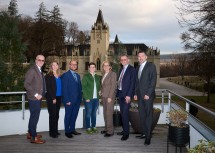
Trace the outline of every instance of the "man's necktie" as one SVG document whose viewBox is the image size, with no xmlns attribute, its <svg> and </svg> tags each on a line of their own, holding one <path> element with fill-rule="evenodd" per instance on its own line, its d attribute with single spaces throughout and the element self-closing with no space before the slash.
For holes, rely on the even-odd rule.
<svg viewBox="0 0 215 153">
<path fill-rule="evenodd" d="M 75 72 L 72 73 L 75 80 L 77 83 L 77 76 Z"/>
<path fill-rule="evenodd" d="M 124 73 L 124 68 L 123 68 L 118 82 L 119 89 L 122 89 L 122 80 Z"/>
<path fill-rule="evenodd" d="M 138 73 L 138 79 L 140 79 L 142 72 L 142 67 L 140 65 Z"/>
</svg>

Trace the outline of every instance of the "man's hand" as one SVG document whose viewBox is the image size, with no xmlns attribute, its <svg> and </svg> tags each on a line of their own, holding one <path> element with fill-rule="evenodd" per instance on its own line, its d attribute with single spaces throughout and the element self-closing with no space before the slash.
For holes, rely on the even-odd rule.
<svg viewBox="0 0 215 153">
<path fill-rule="evenodd" d="M 36 97 L 37 100 L 41 100 L 42 99 L 42 95 L 38 94 Z"/>
<path fill-rule="evenodd" d="M 148 100 L 149 98 L 149 96 L 145 95 L 144 98 L 144 100 Z"/>
<path fill-rule="evenodd" d="M 67 102 L 66 105 L 71 105 L 71 102 Z"/>
<path fill-rule="evenodd" d="M 126 103 L 130 103 L 131 99 L 129 96 L 126 96 L 125 99 Z"/>
</svg>

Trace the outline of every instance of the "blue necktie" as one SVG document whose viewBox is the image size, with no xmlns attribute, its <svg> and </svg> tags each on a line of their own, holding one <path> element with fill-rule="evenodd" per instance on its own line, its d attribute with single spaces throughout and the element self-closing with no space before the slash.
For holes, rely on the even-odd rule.
<svg viewBox="0 0 215 153">
<path fill-rule="evenodd" d="M 75 72 L 72 73 L 75 80 L 77 83 L 77 76 Z"/>
</svg>

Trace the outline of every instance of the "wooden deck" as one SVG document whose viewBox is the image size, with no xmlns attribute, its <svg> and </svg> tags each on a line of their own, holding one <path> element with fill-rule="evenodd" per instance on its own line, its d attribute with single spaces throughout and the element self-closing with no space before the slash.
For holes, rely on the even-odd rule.
<svg viewBox="0 0 215 153">
<path fill-rule="evenodd" d="M 126 141 L 120 141 L 121 136 L 116 135 L 116 132 L 120 132 L 121 128 L 119 127 L 115 129 L 115 135 L 106 139 L 101 133 L 90 135 L 86 134 L 84 129 L 79 129 L 76 131 L 82 132 L 82 135 L 78 136 L 74 136 L 71 140 L 64 136 L 64 131 L 60 131 L 61 135 L 56 139 L 50 138 L 47 132 L 42 132 L 40 133 L 47 142 L 44 144 L 39 145 L 37 144 L 32 144 L 26 139 L 26 135 L 16 135 L 4 136 L 0 137 L 0 153 L 167 153 L 167 126 L 163 125 L 157 125 L 153 132 L 153 135 L 151 141 L 151 145 L 148 146 L 144 146 L 144 139 L 139 139 L 135 138 L 136 134 L 131 133 L 129 139 Z M 169 144 L 169 153 L 175 152 L 175 146 Z M 186 148 L 183 148 L 182 151 L 183 153 L 187 152 Z M 102 128 L 98 129 L 102 131 Z"/>
</svg>

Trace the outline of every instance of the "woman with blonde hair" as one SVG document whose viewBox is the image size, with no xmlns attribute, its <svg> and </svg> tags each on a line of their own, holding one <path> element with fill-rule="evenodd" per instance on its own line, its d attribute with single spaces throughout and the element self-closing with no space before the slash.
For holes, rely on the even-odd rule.
<svg viewBox="0 0 215 153">
<path fill-rule="evenodd" d="M 62 98 L 62 88 L 60 74 L 59 64 L 55 61 L 53 61 L 50 65 L 49 71 L 45 77 L 47 91 L 46 94 L 47 106 L 49 114 L 49 133 L 50 137 L 55 138 L 57 138 L 60 133 L 58 133 L 58 126 L 59 114 Z"/>
<path fill-rule="evenodd" d="M 114 110 L 115 96 L 116 85 L 117 77 L 116 73 L 112 71 L 112 64 L 108 61 L 104 61 L 102 65 L 103 67 L 103 73 L 101 91 L 102 101 L 103 105 L 103 109 L 105 125 L 105 129 L 100 133 L 105 134 L 104 137 L 109 137 L 113 135 L 114 135 L 113 117 Z"/>
</svg>

